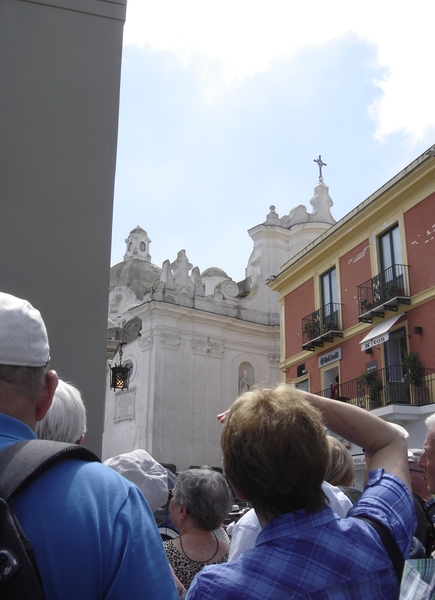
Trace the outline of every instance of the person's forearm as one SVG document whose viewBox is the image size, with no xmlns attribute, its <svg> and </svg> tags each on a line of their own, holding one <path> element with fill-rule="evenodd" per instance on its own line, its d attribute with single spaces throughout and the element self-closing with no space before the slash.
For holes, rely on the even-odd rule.
<svg viewBox="0 0 435 600">
<path fill-rule="evenodd" d="M 409 474 L 407 459 L 407 443 L 405 438 L 394 426 L 365 410 L 349 404 L 316 396 L 306 392 L 305 397 L 311 404 L 321 411 L 325 424 L 329 429 L 351 442 L 363 448 L 369 460 L 371 469 L 382 468 L 397 475 L 410 487 Z"/>
<path fill-rule="evenodd" d="M 400 434 L 393 426 L 365 410 L 349 404 L 338 401 L 325 398 L 306 392 L 305 397 L 310 403 L 321 411 L 325 423 L 329 429 L 342 436 L 346 439 L 360 446 L 365 448 L 366 452 L 370 454 L 391 443 L 397 440 Z"/>
</svg>

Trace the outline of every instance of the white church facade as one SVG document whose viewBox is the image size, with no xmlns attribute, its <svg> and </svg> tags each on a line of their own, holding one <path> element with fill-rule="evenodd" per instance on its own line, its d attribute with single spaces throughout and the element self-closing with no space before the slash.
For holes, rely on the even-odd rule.
<svg viewBox="0 0 435 600">
<path fill-rule="evenodd" d="M 126 252 L 122 261 L 110 269 L 108 358 L 110 366 L 119 361 L 119 344 L 122 343 L 122 362 L 131 366 L 129 390 L 115 392 L 109 388 L 109 370 L 106 396 L 102 459 L 142 447 L 161 463 L 175 465 L 178 471 L 200 464 L 221 466 L 220 442 L 221 426 L 215 416 L 228 408 L 235 398 L 255 384 L 264 383 L 274 384 L 279 381 L 280 344 L 278 295 L 265 282 L 278 273 L 282 265 L 336 222 L 329 211 L 332 204 L 327 187 L 321 178 L 311 201 L 312 213 L 300 204 L 281 219 L 272 205 L 265 222 L 247 231 L 253 241 L 253 249 L 248 261 L 244 280 L 235 283 L 222 269 L 211 267 L 202 272 L 190 263 L 185 250 L 181 250 L 173 262 L 165 261 L 161 268 L 151 263 L 150 240 L 146 231 L 139 227 L 132 230 L 126 240 Z"/>
</svg>

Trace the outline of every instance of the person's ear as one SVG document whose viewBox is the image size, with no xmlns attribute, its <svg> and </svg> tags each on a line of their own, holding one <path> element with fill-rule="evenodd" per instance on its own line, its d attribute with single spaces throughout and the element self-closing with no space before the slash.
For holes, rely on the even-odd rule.
<svg viewBox="0 0 435 600">
<path fill-rule="evenodd" d="M 184 506 L 175 502 L 172 506 L 171 511 L 174 511 L 171 513 L 171 517 L 176 526 L 179 527 L 180 525 L 185 519 L 189 513 L 188 514 L 188 509 Z M 173 517 L 172 516 L 173 513 Z"/>
<path fill-rule="evenodd" d="M 56 371 L 50 370 L 45 375 L 45 384 L 42 391 L 40 396 L 35 406 L 35 413 L 36 421 L 42 420 L 48 411 L 51 405 L 55 391 L 57 387 L 58 383 L 58 377 Z"/>
</svg>

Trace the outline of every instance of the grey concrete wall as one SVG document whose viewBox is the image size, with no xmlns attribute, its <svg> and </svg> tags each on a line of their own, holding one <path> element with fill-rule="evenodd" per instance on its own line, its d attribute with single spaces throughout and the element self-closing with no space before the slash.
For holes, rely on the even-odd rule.
<svg viewBox="0 0 435 600">
<path fill-rule="evenodd" d="M 63 378 L 76 384 L 83 394 L 88 410 L 88 446 L 100 454 L 104 412 L 106 359 L 105 355 L 113 195 L 117 138 L 122 38 L 126 0 L 0 0 L 0 207 L 1 211 L 0 260 L 0 290 L 29 299 L 41 312 L 47 325 L 51 346 L 51 365 Z"/>
</svg>

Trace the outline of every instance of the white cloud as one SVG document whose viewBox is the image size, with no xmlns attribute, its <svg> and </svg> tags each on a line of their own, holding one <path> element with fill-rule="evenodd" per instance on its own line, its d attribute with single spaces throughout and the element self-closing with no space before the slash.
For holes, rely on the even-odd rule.
<svg viewBox="0 0 435 600">
<path fill-rule="evenodd" d="M 124 39 L 126 45 L 149 46 L 156 51 L 163 51 L 173 54 L 184 65 L 196 65 L 201 73 L 203 98 L 207 102 L 216 101 L 227 86 L 235 85 L 246 77 L 267 70 L 274 58 L 281 57 L 291 60 L 308 47 L 320 45 L 351 32 L 376 45 L 379 64 L 387 69 L 389 74 L 385 80 L 377 82 L 384 94 L 370 109 L 377 122 L 377 136 L 381 139 L 399 130 L 405 130 L 415 140 L 421 140 L 435 128 L 435 112 L 433 108 L 433 23 L 435 19 L 435 3 L 431 0 L 418 0 L 412 4 L 404 0 L 369 0 L 363 3 L 336 0 L 302 3 L 289 0 L 158 0 L 128 0 Z"/>
</svg>

